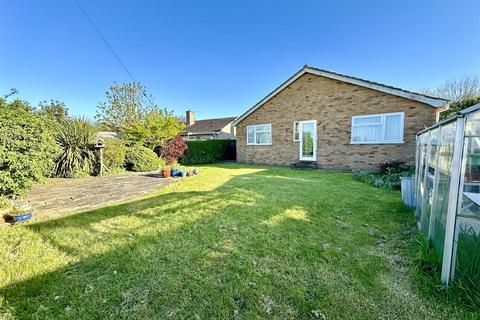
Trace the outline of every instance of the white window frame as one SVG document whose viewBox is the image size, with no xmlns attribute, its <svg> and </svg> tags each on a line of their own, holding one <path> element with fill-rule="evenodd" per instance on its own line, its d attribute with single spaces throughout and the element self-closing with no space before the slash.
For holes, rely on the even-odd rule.
<svg viewBox="0 0 480 320">
<path fill-rule="evenodd" d="M 263 126 L 268 126 L 269 128 L 270 137 L 270 141 L 272 141 L 272 128 L 271 124 L 260 124 L 256 125 L 251 125 L 246 127 L 246 139 L 247 145 L 272 145 L 272 143 L 256 143 L 257 140 L 256 137 L 257 132 L 256 127 Z M 254 143 L 249 143 L 248 140 L 248 132 L 249 128 L 254 128 Z M 269 132 L 267 131 L 262 131 L 265 132 Z"/>
<path fill-rule="evenodd" d="M 293 141 L 295 142 L 299 142 L 300 140 L 300 125 L 301 121 L 294 121 L 293 124 Z M 298 127 L 298 137 L 296 140 L 296 127 Z"/>
<path fill-rule="evenodd" d="M 373 114 L 352 116 L 351 123 L 351 144 L 404 144 L 404 112 L 395 112 L 393 113 Z M 369 117 L 380 117 L 380 121 L 379 125 L 381 125 L 381 139 L 377 141 L 353 141 L 353 131 L 354 127 L 369 126 L 373 124 L 358 124 L 354 125 L 354 119 L 365 118 Z M 400 127 L 401 133 L 400 131 L 401 139 L 399 140 L 384 140 L 385 134 L 385 117 L 393 115 L 400 115 L 401 122 Z"/>
</svg>

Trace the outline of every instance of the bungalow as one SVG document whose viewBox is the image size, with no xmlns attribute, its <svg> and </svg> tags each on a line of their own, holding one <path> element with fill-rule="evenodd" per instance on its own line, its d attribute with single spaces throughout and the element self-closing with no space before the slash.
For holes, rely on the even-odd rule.
<svg viewBox="0 0 480 320">
<path fill-rule="evenodd" d="M 305 66 L 264 98 L 234 121 L 237 132 L 237 162 L 285 165 L 308 164 L 317 168 L 346 170 L 375 169 L 379 164 L 395 160 L 413 163 L 415 158 L 416 133 L 438 121 L 439 114 L 447 104 L 447 100 L 433 97 L 354 77 Z"/>
<path fill-rule="evenodd" d="M 235 128 L 231 124 L 236 117 L 232 117 L 211 119 L 199 120 L 195 120 L 195 113 L 190 110 L 186 110 L 186 127 L 180 135 L 186 140 L 199 140 L 222 139 L 235 139 Z"/>
</svg>

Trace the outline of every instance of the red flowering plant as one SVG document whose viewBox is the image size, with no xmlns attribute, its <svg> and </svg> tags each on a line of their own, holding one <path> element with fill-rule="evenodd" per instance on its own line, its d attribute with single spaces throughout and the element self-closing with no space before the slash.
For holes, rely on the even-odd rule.
<svg viewBox="0 0 480 320">
<path fill-rule="evenodd" d="M 179 134 L 158 148 L 158 153 L 161 158 L 165 159 L 168 165 L 176 163 L 178 159 L 182 157 L 187 149 L 188 148 L 183 138 Z"/>
</svg>

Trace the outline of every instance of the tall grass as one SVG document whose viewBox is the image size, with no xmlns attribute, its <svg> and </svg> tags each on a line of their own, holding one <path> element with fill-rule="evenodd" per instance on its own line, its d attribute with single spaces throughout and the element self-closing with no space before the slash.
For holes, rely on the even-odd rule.
<svg viewBox="0 0 480 320">
<path fill-rule="evenodd" d="M 476 233 L 473 228 L 460 227 L 461 229 L 458 236 L 455 278 L 455 286 L 464 303 L 471 307 L 480 309 L 480 233 Z"/>
<path fill-rule="evenodd" d="M 56 136 L 56 140 L 61 148 L 60 155 L 56 158 L 55 170 L 56 176 L 70 178 L 89 174 L 94 169 L 95 163 L 95 156 L 93 144 L 95 139 L 96 129 L 92 121 L 82 117 L 77 118 L 72 118 L 64 121 L 60 127 Z"/>
</svg>

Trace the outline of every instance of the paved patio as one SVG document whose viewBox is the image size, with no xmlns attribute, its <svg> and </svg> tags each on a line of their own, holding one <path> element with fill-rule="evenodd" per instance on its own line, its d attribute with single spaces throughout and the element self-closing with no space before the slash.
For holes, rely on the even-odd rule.
<svg viewBox="0 0 480 320">
<path fill-rule="evenodd" d="M 28 201 L 33 207 L 34 219 L 43 218 L 41 217 L 59 215 L 63 213 L 84 211 L 93 209 L 118 202 L 136 198 L 149 193 L 170 183 L 175 179 L 162 179 L 158 173 L 126 173 L 121 175 L 98 177 L 92 177 L 77 179 L 51 179 L 45 184 L 35 186 L 29 193 L 24 200 Z"/>
</svg>

